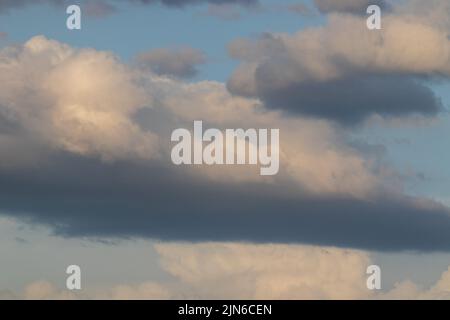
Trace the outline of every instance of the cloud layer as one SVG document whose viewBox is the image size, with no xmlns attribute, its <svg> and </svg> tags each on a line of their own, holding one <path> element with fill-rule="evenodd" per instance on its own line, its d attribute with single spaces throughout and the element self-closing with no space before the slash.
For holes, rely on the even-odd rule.
<svg viewBox="0 0 450 320">
<path fill-rule="evenodd" d="M 258 100 L 232 96 L 221 83 L 211 82 L 185 83 L 125 65 L 109 53 L 88 49 L 74 49 L 64 44 L 36 36 L 22 46 L 7 47 L 0 52 L 0 78 L 3 84 L 0 90 L 0 148 L 5 155 L 0 162 L 0 200 L 2 212 L 12 216 L 52 226 L 57 233 L 67 236 L 120 237 L 144 237 L 170 240 L 217 241 L 237 240 L 304 243 L 385 250 L 450 250 L 450 218 L 447 208 L 432 201 L 405 196 L 399 187 L 392 186 L 392 169 L 383 165 L 381 155 L 356 146 L 346 139 L 345 132 L 325 121 L 283 117 L 279 112 L 267 112 Z M 280 175 L 262 178 L 255 167 L 175 167 L 170 160 L 170 134 L 174 128 L 191 128 L 194 120 L 202 119 L 206 126 L 221 128 L 281 128 Z"/>
<path fill-rule="evenodd" d="M 291 245 L 256 245 L 226 242 L 218 243 L 187 244 L 183 243 L 163 243 L 156 245 L 162 269 L 171 277 L 166 281 L 151 281 L 135 284 L 122 284 L 99 288 L 86 285 L 80 294 L 60 289 L 48 281 L 38 281 L 31 283 L 18 295 L 6 290 L 0 293 L 0 299 L 168 299 L 351 299 L 449 299 L 450 269 L 444 272 L 436 283 L 429 288 L 420 288 L 411 281 L 404 281 L 396 284 L 392 290 L 370 291 L 366 286 L 367 277 L 366 270 L 372 263 L 370 255 L 365 252 L 332 248 Z"/>
<path fill-rule="evenodd" d="M 228 81 L 228 87 L 232 93 L 244 96 L 260 98 L 268 109 L 282 110 L 294 115 L 330 119 L 345 125 L 360 123 L 374 115 L 385 117 L 397 117 L 419 114 L 430 116 L 436 115 L 442 108 L 441 102 L 427 85 L 427 80 L 449 76 L 450 48 L 447 31 L 433 25 L 432 21 L 416 20 L 414 16 L 397 14 L 384 14 L 383 19 L 383 29 L 375 32 L 367 29 L 365 19 L 360 17 L 351 15 L 334 14 L 329 16 L 327 25 L 300 31 L 292 35 L 282 34 L 268 34 L 257 40 L 239 39 L 229 46 L 231 57 L 243 61 Z"/>
</svg>

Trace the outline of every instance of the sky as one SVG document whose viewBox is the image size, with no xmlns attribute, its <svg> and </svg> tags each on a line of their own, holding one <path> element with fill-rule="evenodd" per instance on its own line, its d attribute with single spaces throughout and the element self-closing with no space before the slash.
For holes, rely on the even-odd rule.
<svg viewBox="0 0 450 320">
<path fill-rule="evenodd" d="M 448 109 L 450 98 L 450 4 L 445 0 L 431 0 L 428 6 L 417 0 L 339 0 L 283 1 L 255 0 L 191 1 L 91 0 L 0 1 L 0 171 L 0 298 L 53 299 L 264 298 L 287 299 L 448 299 L 450 288 L 450 153 L 446 138 L 450 132 Z M 275 128 L 280 130 L 280 170 L 276 176 L 260 176 L 253 166 L 175 166 L 171 160 L 171 132 L 178 128 L 192 129 L 194 120 L 202 120 L 208 128 Z M 73 264 L 81 266 L 83 290 L 67 291 L 65 267 Z M 366 268 L 375 263 L 382 269 L 382 291 L 371 291 L 366 288 Z M 82 30 L 68 30 L 66 8 L 73 3 L 82 7 Z M 381 7 L 382 30 L 368 30 L 366 8 L 373 3 Z"/>
</svg>

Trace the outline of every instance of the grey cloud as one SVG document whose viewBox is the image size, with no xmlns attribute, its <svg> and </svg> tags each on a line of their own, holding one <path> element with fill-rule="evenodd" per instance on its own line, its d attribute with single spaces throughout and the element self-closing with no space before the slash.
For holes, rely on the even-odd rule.
<svg viewBox="0 0 450 320">
<path fill-rule="evenodd" d="M 323 13 L 338 12 L 345 13 L 349 13 L 362 15 L 366 14 L 366 9 L 371 5 L 377 5 L 384 9 L 388 7 L 387 1 L 383 0 L 338 0 L 340 1 L 332 0 L 314 0 L 314 2 L 319 11 Z"/>
<path fill-rule="evenodd" d="M 157 163 L 142 165 L 125 163 L 103 164 L 96 161 L 65 154 L 60 154 L 37 169 L 0 172 L 0 210 L 13 217 L 51 226 L 58 235 L 69 237 L 139 237 L 168 240 L 203 241 L 223 241 L 238 240 L 254 242 L 299 243 L 391 251 L 395 250 L 450 251 L 450 215 L 447 208 L 431 203 L 420 203 L 417 199 L 384 195 L 369 201 L 340 197 L 310 197 L 306 195 L 294 197 L 282 194 L 278 185 L 245 184 L 232 186 L 219 183 L 213 184 L 198 178 L 186 177 L 179 168 L 165 166 Z"/>
<path fill-rule="evenodd" d="M 297 4 L 292 4 L 287 6 L 287 10 L 294 13 L 304 16 L 308 16 L 312 14 L 311 8 L 306 5 L 307 4 L 301 3 L 295 3 Z"/>
<path fill-rule="evenodd" d="M 432 116 L 443 110 L 443 106 L 439 98 L 426 86 L 419 81 L 409 77 L 392 75 L 388 76 L 382 75 L 357 75 L 347 78 L 321 82 L 292 83 L 285 87 L 273 89 L 270 85 L 270 70 L 265 70 L 264 66 L 256 72 L 258 91 L 268 108 L 281 109 L 293 114 L 319 118 L 332 119 L 346 125 L 353 125 L 361 122 L 372 115 L 379 115 L 385 117 L 392 117 L 418 114 Z"/>
<path fill-rule="evenodd" d="M 182 78 L 187 78 L 195 76 L 197 73 L 197 65 L 205 63 L 206 59 L 202 52 L 193 48 L 185 47 L 186 48 L 173 49 L 161 48 L 152 50 L 148 52 L 140 54 L 137 58 L 137 64 L 141 67 L 147 68 L 160 75 L 167 75 Z"/>
<path fill-rule="evenodd" d="M 103 0 L 93 0 L 95 1 L 90 1 L 83 5 L 83 13 L 91 17 L 99 18 L 108 16 L 116 12 L 117 8 L 111 4 Z"/>
<path fill-rule="evenodd" d="M 205 13 L 206 15 L 215 17 L 219 18 L 223 20 L 238 20 L 241 16 L 240 12 L 236 7 L 235 5 L 229 4 L 210 4 L 208 7 L 207 11 Z"/>
<path fill-rule="evenodd" d="M 2 0 L 0 3 L 0 13 L 9 11 L 10 9 L 19 8 L 27 5 L 40 4 L 63 4 L 65 0 Z"/>
<path fill-rule="evenodd" d="M 89 236 L 97 238 L 140 237 L 169 240 L 210 241 L 246 240 L 256 242 L 280 242 L 318 244 L 384 250 L 450 250 L 450 216 L 447 208 L 434 203 L 397 194 L 373 177 L 371 164 L 341 140 L 341 134 L 327 123 L 283 118 L 275 113 L 268 114 L 251 100 L 231 97 L 222 84 L 211 82 L 187 84 L 125 67 L 109 54 L 87 50 L 74 51 L 55 41 L 36 36 L 15 51 L 3 55 L 1 105 L 2 147 L 4 151 L 0 165 L 0 213 L 28 221 L 51 226 L 57 234 L 70 237 Z M 217 126 L 275 126 L 284 132 L 284 144 L 279 177 L 270 180 L 246 179 L 247 168 L 239 167 L 238 171 L 204 172 L 171 165 L 168 134 L 154 135 L 151 130 L 169 132 L 199 118 Z M 73 85 L 82 73 L 82 88 Z"/>
<path fill-rule="evenodd" d="M 19 124 L 18 124 L 10 119 L 9 119 L 2 114 L 0 112 L 0 134 L 16 133 L 19 132 L 20 129 Z M 0 110 L 3 106 L 0 105 Z"/>
<path fill-rule="evenodd" d="M 44 4 L 59 5 L 66 5 L 78 3 L 86 6 L 86 10 L 93 13 L 93 17 L 100 13 L 100 16 L 111 13 L 116 10 L 114 4 L 120 0 L 104 0 L 96 1 L 95 9 L 87 0 L 85 4 L 83 1 L 55 0 L 2 0 L 0 3 L 0 13 L 9 11 L 10 9 L 19 8 L 28 5 Z M 124 0 L 128 2 L 138 4 L 154 4 L 158 3 L 170 7 L 182 7 L 187 5 L 207 3 L 216 4 L 233 4 L 247 6 L 251 6 L 257 4 L 259 0 Z"/>
<path fill-rule="evenodd" d="M 247 6 L 256 4 L 259 0 L 128 0 L 131 2 L 146 4 L 160 3 L 164 5 L 175 7 L 180 7 L 191 4 L 207 3 L 216 4 L 234 4 Z"/>
<path fill-rule="evenodd" d="M 116 8 L 113 3 L 116 1 L 100 0 L 80 1 L 58 0 L 2 0 L 0 3 L 0 13 L 8 12 L 12 9 L 17 9 L 29 5 L 44 5 L 67 6 L 73 4 L 78 4 L 82 5 L 83 12 L 86 16 L 91 17 L 98 18 L 108 16 L 116 12 Z"/>
<path fill-rule="evenodd" d="M 229 45 L 229 52 L 232 57 L 241 61 L 241 65 L 235 70 L 228 81 L 227 86 L 232 94 L 260 98 L 267 108 L 286 111 L 290 114 L 332 120 L 344 125 L 359 124 L 374 114 L 384 117 L 400 117 L 415 114 L 434 116 L 443 109 L 442 103 L 429 86 L 430 80 L 449 76 L 448 64 L 449 60 L 447 50 L 450 46 L 447 36 L 440 30 L 429 25 L 411 22 L 408 18 L 391 15 L 384 19 L 385 26 L 382 31 L 373 33 L 367 30 L 364 19 L 357 17 L 333 16 L 327 26 L 298 32 L 292 35 L 273 35 L 267 34 L 256 40 L 236 40 Z M 418 46 L 408 40 L 414 33 L 419 35 L 422 45 Z M 408 49 L 400 48 L 399 43 L 409 44 Z M 361 44 L 355 45 L 351 39 L 360 39 Z"/>
</svg>

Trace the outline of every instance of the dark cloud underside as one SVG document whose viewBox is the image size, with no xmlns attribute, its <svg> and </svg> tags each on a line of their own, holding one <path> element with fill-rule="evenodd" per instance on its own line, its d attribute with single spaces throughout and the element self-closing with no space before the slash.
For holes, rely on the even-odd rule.
<svg viewBox="0 0 450 320">
<path fill-rule="evenodd" d="M 228 186 L 187 178 L 176 169 L 157 166 L 129 166 L 125 164 L 105 165 L 95 161 L 64 156 L 58 160 L 39 170 L 4 173 L 0 174 L 0 210 L 11 216 L 51 226 L 58 234 L 66 236 L 119 237 L 141 237 L 168 240 L 207 241 L 243 240 L 257 242 L 278 242 L 326 245 L 379 250 L 403 250 L 450 251 L 450 214 L 442 207 L 427 207 L 414 205 L 412 199 L 385 196 L 377 200 L 366 201 L 347 198 L 292 196 L 281 195 L 279 187 L 247 184 Z"/>
<path fill-rule="evenodd" d="M 305 83 L 293 83 L 286 87 L 274 89 L 267 85 L 266 76 L 262 69 L 257 73 L 260 95 L 268 108 L 284 110 L 294 114 L 334 120 L 344 124 L 356 124 L 375 114 L 387 117 L 392 117 L 419 114 L 433 116 L 443 109 L 442 103 L 432 90 L 413 78 L 392 75 L 384 76 L 365 75 L 322 82 L 312 81 Z"/>
</svg>

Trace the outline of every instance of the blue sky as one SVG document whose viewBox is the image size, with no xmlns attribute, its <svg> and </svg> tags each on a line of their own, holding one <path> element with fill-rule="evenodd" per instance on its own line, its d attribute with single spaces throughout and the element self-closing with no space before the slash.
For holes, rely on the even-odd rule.
<svg viewBox="0 0 450 320">
<path fill-rule="evenodd" d="M 207 14 L 208 5 L 197 5 L 174 9 L 157 4 L 153 5 L 150 10 L 144 6 L 137 5 L 133 6 L 123 3 L 119 3 L 120 14 L 112 14 L 108 17 L 94 18 L 90 17 L 83 19 L 82 31 L 73 32 L 64 28 L 67 16 L 62 8 L 45 5 L 30 6 L 19 10 L 13 9 L 10 13 L 3 16 L 0 22 L 0 29 L 9 34 L 8 42 L 22 42 L 37 34 L 43 34 L 50 38 L 65 42 L 77 47 L 93 47 L 100 50 L 112 51 L 126 61 L 134 57 L 137 53 L 155 48 L 180 46 L 187 45 L 201 50 L 207 54 L 209 60 L 207 65 L 203 66 L 198 77 L 202 79 L 225 81 L 236 63 L 231 60 L 227 53 L 227 44 L 236 38 L 256 37 L 266 32 L 294 32 L 307 26 L 320 24 L 324 18 L 320 16 L 303 16 L 289 11 L 284 7 L 296 2 L 288 1 L 263 1 L 260 9 L 237 9 L 242 17 L 230 21 L 213 16 Z"/>
</svg>

